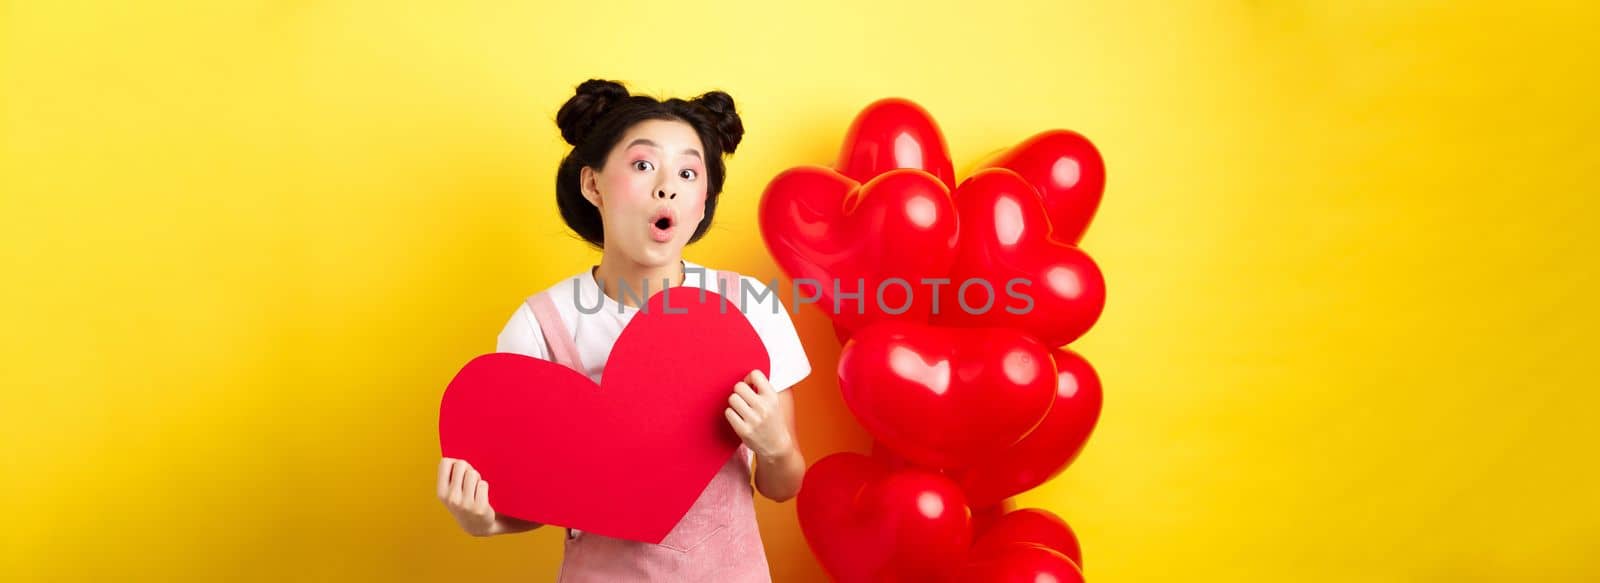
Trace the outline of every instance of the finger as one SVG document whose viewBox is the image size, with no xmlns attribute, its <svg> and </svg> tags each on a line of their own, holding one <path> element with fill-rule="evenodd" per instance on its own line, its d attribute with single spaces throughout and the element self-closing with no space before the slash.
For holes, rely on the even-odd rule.
<svg viewBox="0 0 1600 583">
<path fill-rule="evenodd" d="M 442 458 L 439 467 L 439 473 L 436 488 L 438 498 L 442 501 L 447 500 L 449 492 L 449 482 L 455 460 L 451 458 Z"/>
<path fill-rule="evenodd" d="M 476 512 L 480 514 L 487 514 L 492 511 L 488 501 L 488 495 L 489 483 L 485 480 L 479 482 L 475 490 L 474 501 L 473 505 Z"/>
<path fill-rule="evenodd" d="M 749 384 L 760 399 L 760 401 L 766 404 L 771 404 L 777 399 L 777 395 L 767 378 L 758 371 L 752 373 Z"/>
<path fill-rule="evenodd" d="M 730 396 L 730 404 L 732 408 L 740 417 L 744 421 L 749 424 L 754 425 L 760 421 L 760 415 L 752 407 L 743 396 L 737 394 Z"/>
<path fill-rule="evenodd" d="M 470 469 L 470 465 L 464 460 L 460 460 L 454 465 L 449 486 L 448 501 L 455 506 L 461 503 L 461 483 L 463 482 L 466 471 Z"/>
<path fill-rule="evenodd" d="M 736 412 L 732 409 L 725 409 L 725 416 L 738 435 L 742 437 L 751 433 L 750 426 L 742 420 Z"/>
<path fill-rule="evenodd" d="M 757 389 L 758 393 L 764 396 L 771 396 L 776 393 L 769 380 L 761 370 L 756 370 L 751 372 L 751 385 Z"/>
<path fill-rule="evenodd" d="M 461 499 L 464 506 L 469 506 L 474 498 L 477 485 L 481 480 L 480 474 L 474 469 L 469 469 L 464 476 L 461 486 Z"/>
<path fill-rule="evenodd" d="M 761 411 L 765 411 L 764 400 L 748 385 L 744 383 L 739 383 L 735 385 L 735 394 L 744 398 L 747 403 Z"/>
</svg>

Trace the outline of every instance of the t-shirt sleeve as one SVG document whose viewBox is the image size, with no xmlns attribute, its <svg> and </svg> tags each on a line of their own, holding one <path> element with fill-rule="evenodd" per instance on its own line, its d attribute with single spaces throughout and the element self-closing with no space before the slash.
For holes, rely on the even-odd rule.
<svg viewBox="0 0 1600 583">
<path fill-rule="evenodd" d="M 742 276 L 745 288 L 742 300 L 743 311 L 769 352 L 770 368 L 769 380 L 776 391 L 786 390 L 807 377 L 811 371 L 809 361 L 788 310 L 779 299 L 776 293 L 761 282 L 749 276 Z"/>
<path fill-rule="evenodd" d="M 496 352 L 516 353 L 545 360 L 550 360 L 540 327 L 527 302 L 522 302 L 497 337 Z"/>
</svg>

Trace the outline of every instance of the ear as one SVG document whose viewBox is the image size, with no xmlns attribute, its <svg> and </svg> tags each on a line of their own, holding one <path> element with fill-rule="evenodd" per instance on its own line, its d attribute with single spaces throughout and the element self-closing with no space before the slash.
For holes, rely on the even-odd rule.
<svg viewBox="0 0 1600 583">
<path fill-rule="evenodd" d="M 597 208 L 602 208 L 602 199 L 597 187 L 598 183 L 598 177 L 596 172 L 591 167 L 585 166 L 580 169 L 580 189 L 584 197 L 593 205 Z"/>
</svg>

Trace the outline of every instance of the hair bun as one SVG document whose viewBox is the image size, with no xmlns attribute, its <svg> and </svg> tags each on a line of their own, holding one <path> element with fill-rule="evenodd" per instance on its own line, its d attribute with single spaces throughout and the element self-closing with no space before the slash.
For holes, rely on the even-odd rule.
<svg viewBox="0 0 1600 583">
<path fill-rule="evenodd" d="M 721 142 L 721 149 L 726 154 L 734 152 L 741 140 L 744 130 L 741 120 L 736 110 L 733 98 L 727 93 L 720 91 L 712 91 L 695 98 L 691 101 L 709 112 L 711 119 L 714 123 L 717 136 Z"/>
<path fill-rule="evenodd" d="M 569 144 L 576 146 L 582 143 L 599 118 L 612 106 L 629 97 L 629 92 L 622 84 L 609 80 L 591 79 L 579 85 L 576 90 L 576 94 L 561 107 L 556 116 L 556 122 L 561 131 L 563 137 Z"/>
</svg>

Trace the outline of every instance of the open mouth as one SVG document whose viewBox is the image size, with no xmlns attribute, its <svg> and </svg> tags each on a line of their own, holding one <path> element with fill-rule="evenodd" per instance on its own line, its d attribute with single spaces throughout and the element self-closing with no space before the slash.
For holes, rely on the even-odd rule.
<svg viewBox="0 0 1600 583">
<path fill-rule="evenodd" d="M 676 222 L 676 218 L 669 208 L 663 208 L 655 213 L 650 221 L 652 238 L 657 242 L 665 242 L 671 239 L 674 226 Z"/>
</svg>

